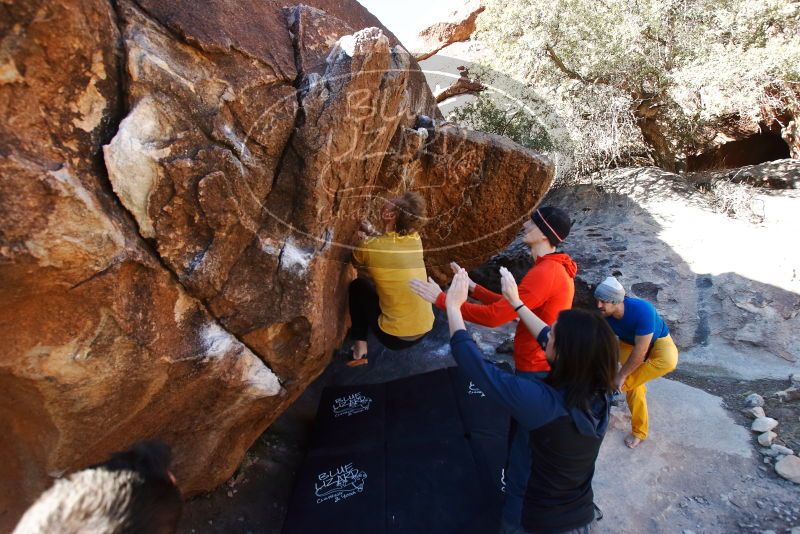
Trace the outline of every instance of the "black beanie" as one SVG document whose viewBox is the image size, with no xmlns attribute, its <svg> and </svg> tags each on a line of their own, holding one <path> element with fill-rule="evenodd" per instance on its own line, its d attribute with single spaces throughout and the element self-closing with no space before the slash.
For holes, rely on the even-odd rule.
<svg viewBox="0 0 800 534">
<path fill-rule="evenodd" d="M 547 238 L 554 247 L 565 240 L 569 234 L 572 223 L 568 215 L 563 209 L 547 206 L 535 210 L 531 215 L 531 219 L 534 223 Z"/>
</svg>

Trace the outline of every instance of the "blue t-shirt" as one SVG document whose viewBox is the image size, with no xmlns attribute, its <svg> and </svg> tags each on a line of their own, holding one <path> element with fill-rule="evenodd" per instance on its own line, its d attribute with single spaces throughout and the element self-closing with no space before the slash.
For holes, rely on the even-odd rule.
<svg viewBox="0 0 800 534">
<path fill-rule="evenodd" d="M 635 336 L 653 334 L 652 341 L 669 335 L 669 329 L 652 304 L 644 300 L 631 297 L 624 297 L 624 314 L 622 318 L 607 317 L 607 321 L 619 339 L 631 345 L 635 344 Z"/>
</svg>

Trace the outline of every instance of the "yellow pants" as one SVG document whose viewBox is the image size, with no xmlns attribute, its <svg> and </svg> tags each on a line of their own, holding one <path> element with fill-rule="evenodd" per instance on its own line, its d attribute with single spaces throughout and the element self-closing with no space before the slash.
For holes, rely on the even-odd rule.
<svg viewBox="0 0 800 534">
<path fill-rule="evenodd" d="M 631 414 L 632 424 L 632 434 L 642 440 L 646 439 L 649 427 L 648 420 L 648 412 L 646 400 L 646 382 L 662 376 L 674 370 L 678 361 L 678 350 L 671 337 L 668 335 L 662 338 L 657 339 L 649 351 L 646 360 L 627 377 L 623 386 Z M 623 365 L 628 359 L 634 347 L 626 342 L 619 341 L 619 353 L 620 361 Z"/>
</svg>

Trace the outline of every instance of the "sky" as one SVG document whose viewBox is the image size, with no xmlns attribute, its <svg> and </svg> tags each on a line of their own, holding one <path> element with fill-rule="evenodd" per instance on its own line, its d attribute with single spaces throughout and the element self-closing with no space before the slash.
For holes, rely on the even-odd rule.
<svg viewBox="0 0 800 534">
<path fill-rule="evenodd" d="M 465 2 L 461 0 L 404 0 L 400 2 L 393 0 L 357 0 L 364 6 L 404 43 L 409 43 L 418 32 L 438 20 L 440 16 L 452 11 Z"/>
</svg>

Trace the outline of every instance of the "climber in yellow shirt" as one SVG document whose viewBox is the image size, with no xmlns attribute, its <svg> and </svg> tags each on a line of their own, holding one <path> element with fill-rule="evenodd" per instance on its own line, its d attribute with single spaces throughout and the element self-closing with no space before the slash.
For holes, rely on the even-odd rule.
<svg viewBox="0 0 800 534">
<path fill-rule="evenodd" d="M 434 318 L 431 305 L 410 290 L 409 281 L 413 279 L 427 279 L 423 258 L 423 246 L 418 230 L 424 223 L 426 212 L 425 200 L 419 194 L 408 192 L 401 196 L 388 200 L 380 210 L 384 233 L 378 233 L 367 223 L 361 227 L 366 232 L 373 235 L 362 241 L 353 252 L 353 261 L 361 275 L 349 284 L 349 306 L 352 325 L 351 334 L 355 341 L 349 366 L 355 366 L 367 363 L 367 332 L 371 329 L 381 343 L 391 350 L 401 350 L 419 343 L 432 328 Z"/>
</svg>

